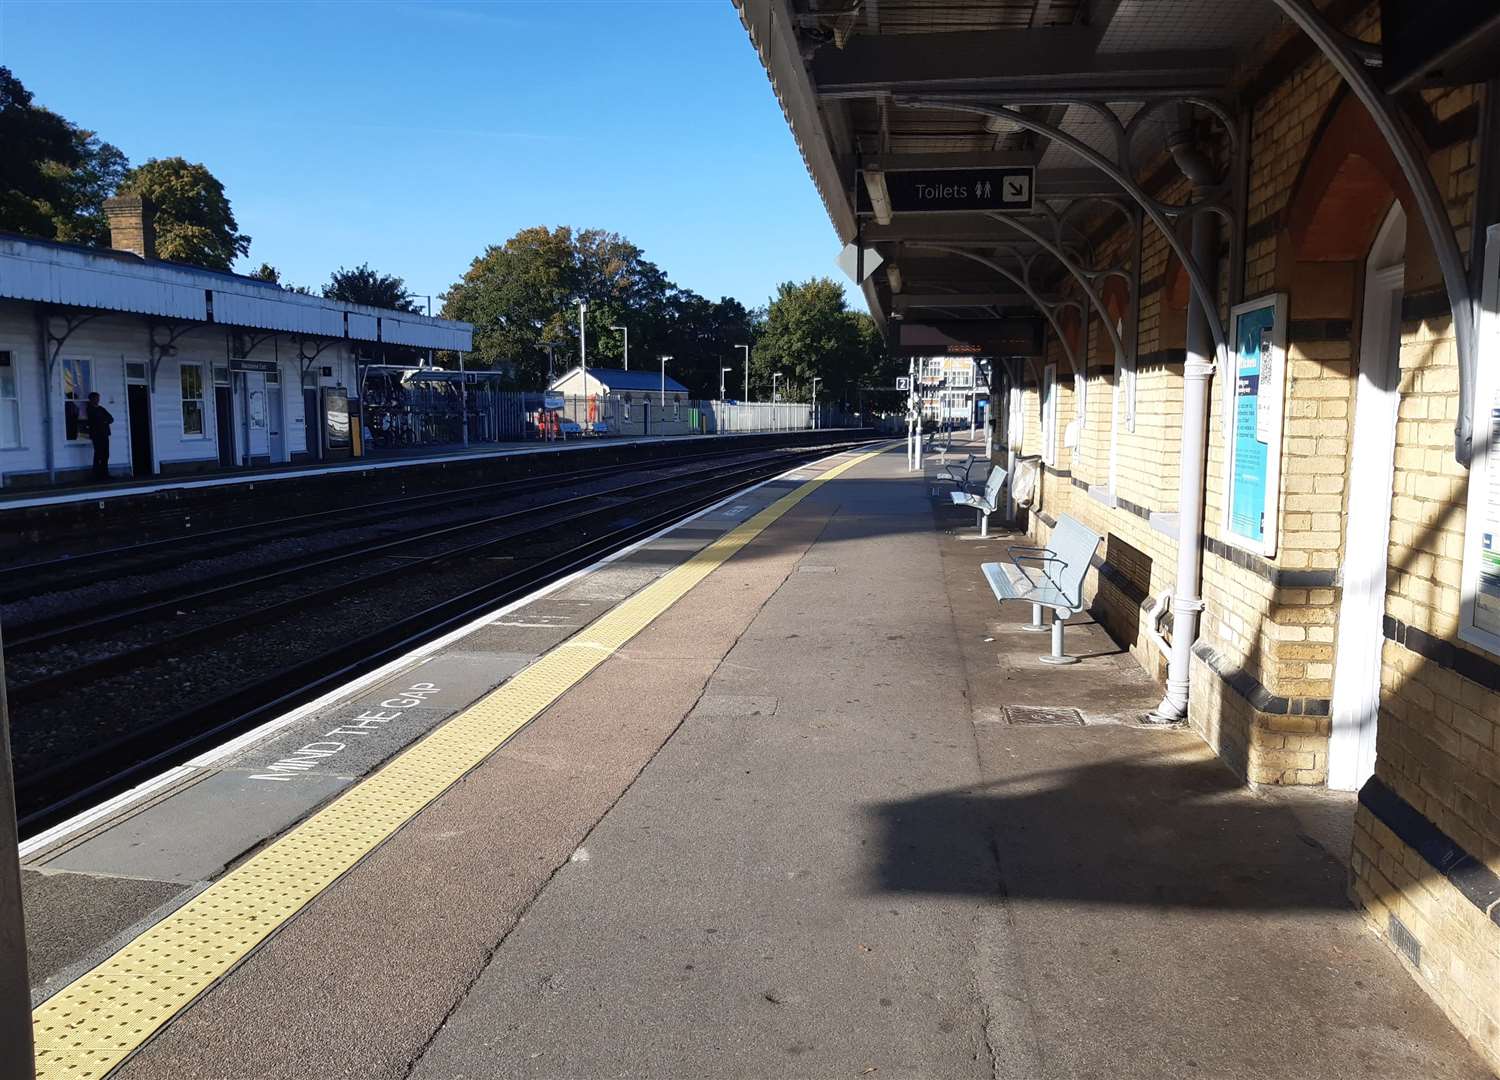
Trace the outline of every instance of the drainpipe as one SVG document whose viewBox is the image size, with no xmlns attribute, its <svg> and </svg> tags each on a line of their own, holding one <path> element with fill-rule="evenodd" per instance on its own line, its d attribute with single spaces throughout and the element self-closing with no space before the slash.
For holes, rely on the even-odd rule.
<svg viewBox="0 0 1500 1080">
<path fill-rule="evenodd" d="M 1208 420 L 1215 351 L 1210 319 L 1218 319 L 1218 311 L 1205 311 L 1195 292 L 1191 297 L 1186 332 L 1183 411 L 1180 450 L 1179 535 L 1176 585 L 1171 604 L 1172 636 L 1165 697 L 1146 719 L 1156 723 L 1177 723 L 1187 717 L 1192 649 L 1197 638 L 1203 603 L 1201 592 Z M 1209 212 L 1200 212 L 1192 217 L 1191 256 L 1212 293 L 1217 293 L 1218 221 Z M 1193 142 L 1185 121 L 1169 138 L 1169 150 L 1182 172 L 1198 189 L 1215 182 L 1212 164 Z M 1180 119 L 1187 121 L 1185 108 Z"/>
<path fill-rule="evenodd" d="M 56 484 L 56 445 L 54 428 L 52 384 L 52 370 L 48 334 L 47 311 L 39 304 L 36 309 L 36 324 L 39 356 L 42 379 L 43 419 L 43 429 L 45 440 L 45 455 L 49 486 Z"/>
</svg>

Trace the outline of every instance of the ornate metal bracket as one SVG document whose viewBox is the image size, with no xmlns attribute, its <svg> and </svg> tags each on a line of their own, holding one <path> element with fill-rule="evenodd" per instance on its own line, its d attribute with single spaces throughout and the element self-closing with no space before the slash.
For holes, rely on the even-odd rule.
<svg viewBox="0 0 1500 1080">
<path fill-rule="evenodd" d="M 1455 429 L 1455 452 L 1460 464 L 1469 465 L 1472 452 L 1473 404 L 1477 359 L 1477 337 L 1474 302 L 1457 239 L 1423 149 L 1405 116 L 1371 76 L 1368 46 L 1361 42 L 1357 48 L 1343 33 L 1335 28 L 1306 0 L 1273 0 L 1277 7 L 1311 39 L 1366 108 L 1409 183 L 1439 263 L 1453 318 L 1460 373 L 1458 420 Z"/>
<path fill-rule="evenodd" d="M 1095 287 L 1095 281 L 1110 276 L 1119 276 L 1129 290 L 1132 284 L 1131 276 L 1123 266 L 1099 270 L 1086 268 L 1066 251 L 1062 243 L 1066 209 L 1061 216 L 1044 203 L 1041 211 L 1053 226 L 1053 237 L 1049 238 L 1039 230 L 1033 228 L 1018 216 L 994 213 L 989 216 L 1030 238 L 1057 260 L 1077 283 L 1101 318 L 1115 350 L 1117 359 L 1127 357 L 1127 349 L 1102 300 Z M 1127 220 L 1134 224 L 1134 219 L 1127 214 Z"/>
<path fill-rule="evenodd" d="M 259 334 L 242 332 L 233 330 L 226 330 L 226 346 L 230 357 L 234 359 L 234 346 L 236 337 L 241 341 L 241 345 L 239 358 L 247 358 L 262 344 L 277 337 L 279 332 L 272 331 Z"/>
<path fill-rule="evenodd" d="M 47 343 L 47 355 L 46 372 L 49 387 L 62 349 L 74 332 L 103 313 L 99 312 L 82 312 L 71 309 L 43 307 L 41 311 L 42 324 Z M 62 319 L 64 325 L 60 334 L 54 330 L 53 319 Z"/>
<path fill-rule="evenodd" d="M 1074 152 L 1114 181 L 1157 227 L 1185 269 L 1192 289 L 1205 312 L 1213 314 L 1209 321 L 1213 336 L 1217 361 L 1222 371 L 1228 360 L 1227 335 L 1220 318 L 1216 294 L 1207 287 L 1206 277 L 1172 227 L 1173 220 L 1202 213 L 1213 213 L 1227 222 L 1232 232 L 1237 228 L 1232 206 L 1234 166 L 1230 168 L 1228 178 L 1210 190 L 1200 192 L 1196 201 L 1182 205 L 1166 203 L 1147 193 L 1135 179 L 1131 148 L 1134 135 L 1155 111 L 1169 105 L 1193 105 L 1210 113 L 1222 124 L 1236 166 L 1245 152 L 1237 125 L 1226 107 L 1212 98 L 1195 96 L 1134 99 L 1127 102 L 1141 106 L 1129 120 L 1124 122 L 1107 102 L 1092 100 L 1062 100 L 1048 103 L 1080 108 L 1099 120 L 1111 134 L 1115 149 L 1114 155 L 1105 155 L 1059 127 L 1010 106 L 979 103 L 963 98 L 924 96 L 898 99 L 898 105 L 966 112 L 997 119 L 1046 137 Z"/>
<path fill-rule="evenodd" d="M 149 381 L 152 392 L 155 391 L 159 364 L 164 357 L 175 353 L 175 343 L 190 330 L 204 324 L 190 321 L 169 321 L 152 319 L 148 324 L 149 352 Z M 163 341 L 158 334 L 159 330 L 165 331 L 166 337 Z"/>
<path fill-rule="evenodd" d="M 305 376 L 312 366 L 326 349 L 345 340 L 341 338 L 314 338 L 304 335 L 298 339 L 298 356 L 300 363 L 301 374 Z M 316 347 L 309 354 L 308 345 L 310 340 L 316 343 Z"/>
<path fill-rule="evenodd" d="M 1057 336 L 1075 372 L 1079 369 L 1077 359 L 1063 331 L 1057 316 L 1059 311 L 1069 308 L 1082 310 L 1080 305 L 1072 301 L 1057 301 L 1043 298 L 1030 281 L 1030 271 L 1033 261 L 1015 252 L 1010 252 L 1021 262 L 1022 272 L 1018 274 L 992 259 L 971 250 L 949 245 L 915 241 L 906 243 L 906 247 L 938 251 L 966 258 L 985 266 L 1013 283 L 1027 296 L 1049 322 Z"/>
</svg>

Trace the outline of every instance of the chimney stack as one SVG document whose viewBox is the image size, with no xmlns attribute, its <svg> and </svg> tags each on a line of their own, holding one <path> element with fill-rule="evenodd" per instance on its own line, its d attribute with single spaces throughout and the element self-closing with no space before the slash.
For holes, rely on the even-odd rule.
<svg viewBox="0 0 1500 1080">
<path fill-rule="evenodd" d="M 156 259 L 154 217 L 156 208 L 148 197 L 137 195 L 121 195 L 107 199 L 104 203 L 104 210 L 109 222 L 111 248 L 132 253 L 144 259 L 151 260 Z"/>
</svg>

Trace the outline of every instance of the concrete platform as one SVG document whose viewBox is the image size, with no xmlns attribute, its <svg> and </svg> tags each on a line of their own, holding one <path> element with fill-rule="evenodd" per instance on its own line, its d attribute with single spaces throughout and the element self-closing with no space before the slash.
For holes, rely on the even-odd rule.
<svg viewBox="0 0 1500 1080">
<path fill-rule="evenodd" d="M 1306 834 L 1299 809 L 1242 789 L 1193 734 L 1136 727 L 1156 689 L 1096 624 L 1075 619 L 1068 645 L 1084 662 L 1061 670 L 1036 661 L 1046 642 L 1017 630 L 1028 609 L 997 607 L 977 569 L 1007 542 L 961 540 L 973 518 L 937 504 L 896 448 L 815 489 L 716 569 L 284 925 L 117 1070 L 120 1077 L 802 1077 L 1479 1078 L 1491 1075 L 1347 904 L 1339 858 Z M 790 479 L 662 541 L 658 552 L 495 620 L 428 664 L 448 664 L 467 693 L 504 677 L 791 485 Z M 1079 709 L 1083 723 L 1039 726 L 1017 723 L 1010 705 Z M 164 903 L 155 888 L 112 884 L 124 913 Z M 81 844 L 51 874 L 84 879 Z M 116 872 L 129 870 L 128 847 L 116 846 Z M 391 676 L 398 691 L 415 679 L 406 669 Z M 343 780 L 339 764 L 307 773 Z"/>
<path fill-rule="evenodd" d="M 486 461 L 523 455 L 597 451 L 602 448 L 663 444 L 711 444 L 713 440 L 743 439 L 771 433 L 728 433 L 721 435 L 594 437 L 562 441 L 528 441 L 402 451 L 373 451 L 360 458 L 251 467 L 213 468 L 189 474 L 144 479 L 120 478 L 104 483 L 92 482 L 48 488 L 25 487 L 0 489 L 0 511 L 47 507 L 225 487 L 255 485 L 353 472 L 358 473 Z"/>
</svg>

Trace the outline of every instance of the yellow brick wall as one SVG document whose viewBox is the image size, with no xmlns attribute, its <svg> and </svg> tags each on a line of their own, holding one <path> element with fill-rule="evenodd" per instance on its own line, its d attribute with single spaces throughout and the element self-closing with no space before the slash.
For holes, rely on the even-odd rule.
<svg viewBox="0 0 1500 1080">
<path fill-rule="evenodd" d="M 1298 265 L 1286 232 L 1298 181 L 1324 122 L 1344 99 L 1339 76 L 1315 58 L 1253 104 L 1243 296 L 1288 292 L 1289 326 L 1277 550 L 1268 560 L 1222 551 L 1225 492 L 1225 378 L 1212 383 L 1203 570 L 1204 614 L 1199 646 L 1212 648 L 1215 664 L 1243 671 L 1294 708 L 1268 714 L 1251 705 L 1197 655 L 1192 666 L 1191 723 L 1232 766 L 1253 783 L 1326 783 L 1339 595 L 1333 574 L 1342 566 L 1354 417 L 1361 264 Z M 1111 574 L 1090 574 L 1096 612 L 1149 673 L 1161 676 L 1164 662 L 1145 630 L 1142 603 L 1174 585 L 1176 548 L 1167 516 L 1176 509 L 1183 379 L 1181 363 L 1146 362 L 1138 372 L 1136 431 L 1113 433 L 1118 497 L 1159 516 L 1151 520 L 1097 496 L 1110 482 L 1111 434 L 1117 422 L 1113 350 L 1097 321 L 1089 333 L 1089 419 L 1076 454 L 1059 449 L 1058 465 L 1098 490 L 1093 496 L 1064 477 L 1044 476 L 1039 505 L 1050 518 L 1068 512 L 1102 535 Z M 1468 474 L 1453 457 L 1458 375 L 1451 320 L 1445 315 L 1404 324 L 1386 606 L 1387 618 L 1461 649 L 1479 651 L 1457 641 Z M 1500 874 L 1500 696 L 1391 640 L 1383 648 L 1376 777 L 1489 869 Z M 1386 941 L 1395 915 L 1422 945 L 1413 973 L 1493 1065 L 1500 1059 L 1500 928 L 1362 806 L 1357 819 L 1351 891 Z M 1166 301 L 1170 267 L 1166 240 L 1147 224 L 1143 244 L 1139 353 L 1148 358 L 1183 344 Z M 1462 248 L 1469 248 L 1478 151 L 1464 140 L 1429 159 Z M 1411 212 L 1405 292 L 1410 296 L 1442 286 L 1419 216 Z M 1475 105 L 1474 88 L 1423 94 L 1439 125 Z M 1344 28 L 1368 41 L 1378 39 L 1378 8 L 1374 6 Z M 1028 454 L 1038 450 L 1035 389 L 1028 393 Z M 1319 585 L 1272 583 L 1285 573 L 1321 575 Z M 1227 330 L 1229 270 L 1226 249 L 1219 278 Z M 1060 395 L 1059 433 L 1073 414 L 1066 386 Z M 1123 250 L 1123 230 L 1106 239 L 1100 249 Z M 1050 353 L 1063 372 L 1067 364 L 1054 344 Z M 1181 185 L 1159 194 L 1180 201 Z M 1048 527 L 1032 516 L 1039 540 Z"/>
</svg>

